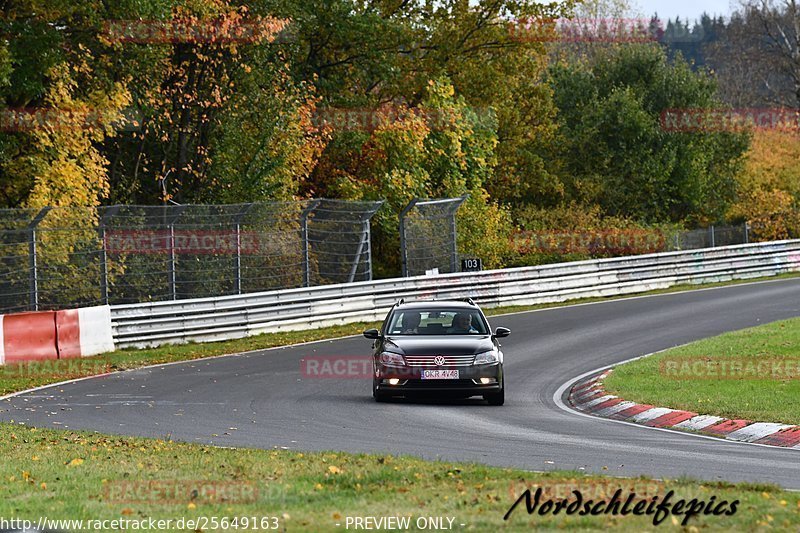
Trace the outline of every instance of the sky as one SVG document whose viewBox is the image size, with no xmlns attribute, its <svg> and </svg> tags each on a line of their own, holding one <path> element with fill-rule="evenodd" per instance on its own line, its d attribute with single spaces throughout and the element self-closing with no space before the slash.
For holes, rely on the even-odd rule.
<svg viewBox="0 0 800 533">
<path fill-rule="evenodd" d="M 661 20 L 672 19 L 679 15 L 683 21 L 687 19 L 692 21 L 698 18 L 704 11 L 712 15 L 721 15 L 727 19 L 733 10 L 732 8 L 739 4 L 734 0 L 632 0 L 631 4 L 635 5 L 638 4 L 638 9 L 644 16 L 648 17 L 657 12 Z"/>
</svg>

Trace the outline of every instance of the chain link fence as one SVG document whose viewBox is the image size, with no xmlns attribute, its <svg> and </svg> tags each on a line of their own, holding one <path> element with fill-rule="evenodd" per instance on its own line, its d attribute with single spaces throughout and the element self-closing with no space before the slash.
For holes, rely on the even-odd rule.
<svg viewBox="0 0 800 533">
<path fill-rule="evenodd" d="M 421 275 L 436 268 L 439 273 L 459 272 L 458 263 L 456 216 L 457 210 L 468 197 L 466 195 L 458 198 L 427 200 L 413 198 L 400 214 L 400 240 L 402 260 L 402 273 L 403 277 Z"/>
<path fill-rule="evenodd" d="M 309 201 L 219 205 L 112 206 L 97 208 L 0 209 L 0 312 L 7 312 L 238 294 L 273 289 L 372 280 L 369 221 L 383 202 L 360 202 L 319 199 Z"/>
<path fill-rule="evenodd" d="M 708 228 L 691 230 L 680 230 L 676 228 L 625 228 L 590 230 L 549 230 L 521 231 L 514 232 L 511 237 L 512 248 L 522 256 L 527 257 L 527 264 L 541 264 L 531 262 L 530 254 L 539 254 L 533 259 L 542 262 L 558 262 L 588 258 L 614 257 L 706 248 L 748 243 L 750 239 L 750 227 L 746 224 L 734 226 L 712 226 Z"/>
<path fill-rule="evenodd" d="M 0 209 L 0 313 L 106 304 L 128 303 L 249 293 L 275 289 L 372 280 L 370 221 L 383 202 L 363 202 L 323 199 L 305 201 L 216 205 L 113 206 L 94 208 Z M 517 250 L 545 252 L 554 255 L 577 253 L 608 256 L 704 248 L 746 243 L 751 239 L 747 224 L 674 232 L 639 230 L 598 233 L 523 232 L 513 236 Z M 441 273 L 458 272 L 456 212 L 468 196 L 432 200 L 414 199 L 399 213 L 402 276 L 422 275 L 434 269 Z"/>
<path fill-rule="evenodd" d="M 685 231 L 676 233 L 673 239 L 668 240 L 667 245 L 669 251 L 695 249 L 748 243 L 750 239 L 750 227 L 746 224 L 736 226 L 709 226 L 708 228 Z"/>
</svg>

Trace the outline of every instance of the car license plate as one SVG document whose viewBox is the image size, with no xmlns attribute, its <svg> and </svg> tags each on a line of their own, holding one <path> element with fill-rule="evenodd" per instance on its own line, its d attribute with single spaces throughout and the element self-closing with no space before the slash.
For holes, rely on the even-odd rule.
<svg viewBox="0 0 800 533">
<path fill-rule="evenodd" d="M 423 370 L 421 375 L 421 379 L 459 379 L 459 370 L 440 370 Z"/>
</svg>

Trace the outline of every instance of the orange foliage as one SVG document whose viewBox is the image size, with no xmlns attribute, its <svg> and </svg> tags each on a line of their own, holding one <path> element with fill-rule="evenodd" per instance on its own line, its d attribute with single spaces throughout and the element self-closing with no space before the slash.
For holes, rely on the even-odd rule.
<svg viewBox="0 0 800 533">
<path fill-rule="evenodd" d="M 750 221 L 754 240 L 774 240 L 800 236 L 800 218 L 797 211 L 800 198 L 800 135 L 795 131 L 761 130 L 754 133 L 744 172 L 739 178 L 740 196 L 739 201 L 729 210 L 729 218 Z"/>
</svg>

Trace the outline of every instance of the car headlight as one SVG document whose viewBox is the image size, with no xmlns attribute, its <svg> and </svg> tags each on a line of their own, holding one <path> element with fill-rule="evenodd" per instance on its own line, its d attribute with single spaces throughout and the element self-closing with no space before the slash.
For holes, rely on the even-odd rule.
<svg viewBox="0 0 800 533">
<path fill-rule="evenodd" d="M 499 361 L 497 353 L 495 350 L 491 350 L 481 353 L 477 354 L 473 363 L 474 365 L 491 364 L 496 363 Z"/>
<path fill-rule="evenodd" d="M 405 366 L 405 362 L 402 356 L 399 354 L 388 352 L 384 352 L 379 355 L 379 360 L 382 364 L 392 366 Z"/>
</svg>

